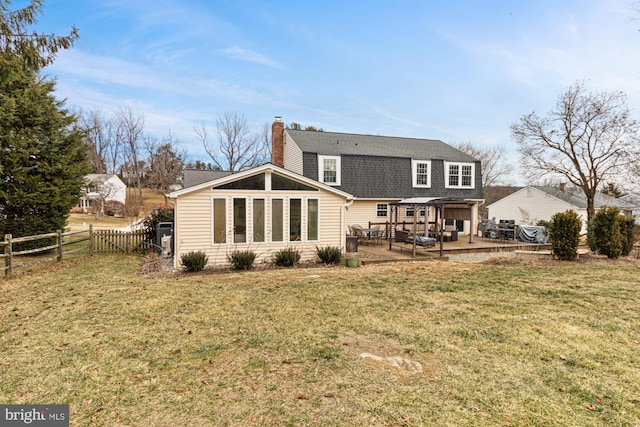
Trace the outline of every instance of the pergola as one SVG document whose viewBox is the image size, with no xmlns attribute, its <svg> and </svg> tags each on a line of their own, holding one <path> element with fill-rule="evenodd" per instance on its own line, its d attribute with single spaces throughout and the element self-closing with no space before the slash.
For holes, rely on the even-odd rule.
<svg viewBox="0 0 640 427">
<path fill-rule="evenodd" d="M 419 209 L 424 208 L 434 207 L 436 211 L 435 223 L 438 232 L 440 251 L 439 256 L 443 257 L 443 232 L 445 228 L 445 219 L 470 220 L 469 243 L 473 243 L 473 238 L 474 220 L 472 215 L 474 202 L 463 199 L 449 198 L 434 198 L 416 197 L 404 199 L 394 203 L 390 203 L 393 220 L 393 230 L 396 230 L 398 219 L 398 207 L 412 207 L 414 212 L 413 221 L 413 227 L 414 233 L 417 233 L 417 221 Z M 427 235 L 428 217 L 429 215 L 427 210 L 425 217 L 424 229 L 424 234 Z M 413 249 L 412 256 L 416 257 L 416 248 L 417 240 L 414 235 L 413 242 Z M 389 250 L 392 250 L 392 239 L 389 235 Z"/>
</svg>

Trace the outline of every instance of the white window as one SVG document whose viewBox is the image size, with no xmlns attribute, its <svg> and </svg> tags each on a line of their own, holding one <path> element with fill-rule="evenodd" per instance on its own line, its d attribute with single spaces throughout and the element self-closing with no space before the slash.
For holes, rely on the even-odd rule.
<svg viewBox="0 0 640 427">
<path fill-rule="evenodd" d="M 405 208 L 405 217 L 413 217 L 414 215 L 414 208 Z M 418 212 L 418 217 L 425 217 L 426 212 L 425 208 L 423 208 L 421 207 Z"/>
<path fill-rule="evenodd" d="M 376 216 L 379 217 L 387 217 L 388 215 L 388 204 L 384 204 L 378 203 L 376 209 Z"/>
<path fill-rule="evenodd" d="M 318 166 L 319 174 L 318 180 L 323 183 L 330 185 L 338 186 L 341 185 L 341 158 L 338 156 L 327 156 L 319 155 L 318 160 L 319 168 Z"/>
<path fill-rule="evenodd" d="M 475 164 L 471 163 L 456 163 L 444 162 L 445 168 L 445 188 L 475 188 Z"/>
<path fill-rule="evenodd" d="M 413 187 L 420 187 L 427 188 L 431 187 L 431 161 L 425 160 L 412 160 L 412 181 Z"/>
</svg>

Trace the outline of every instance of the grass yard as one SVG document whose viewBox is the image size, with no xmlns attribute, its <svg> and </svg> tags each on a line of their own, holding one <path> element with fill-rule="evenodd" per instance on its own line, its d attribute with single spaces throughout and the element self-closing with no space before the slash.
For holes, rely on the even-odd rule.
<svg viewBox="0 0 640 427">
<path fill-rule="evenodd" d="M 96 219 L 95 214 L 73 213 L 69 215 L 66 226 L 66 231 L 76 231 L 88 229 L 89 225 L 93 225 L 95 229 L 118 229 L 126 227 L 132 223 L 145 217 L 155 208 L 160 206 L 164 206 L 165 202 L 164 195 L 151 189 L 146 188 L 142 189 L 143 203 L 139 217 L 129 217 L 119 218 L 101 215 Z"/>
<path fill-rule="evenodd" d="M 102 256 L 65 262 L 39 274 L 0 281 L 0 403 L 70 403 L 72 426 L 209 426 L 317 425 L 340 426 L 640 426 L 640 267 L 636 262 L 570 263 L 551 262 L 541 265 L 450 264 L 441 262 L 368 266 L 359 269 L 319 268 L 170 276 L 140 276 L 140 258 Z M 363 351 L 382 356 L 399 356 L 421 364 L 423 372 L 415 373 L 359 356 Z"/>
</svg>

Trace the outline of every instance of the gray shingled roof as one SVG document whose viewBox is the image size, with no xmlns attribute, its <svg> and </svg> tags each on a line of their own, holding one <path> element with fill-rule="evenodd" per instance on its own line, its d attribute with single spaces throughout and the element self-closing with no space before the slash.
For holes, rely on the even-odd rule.
<svg viewBox="0 0 640 427">
<path fill-rule="evenodd" d="M 568 189 L 564 191 L 556 187 L 550 186 L 533 186 L 537 189 L 548 194 L 566 202 L 578 208 L 583 209 L 587 209 L 587 202 L 586 197 L 582 191 L 578 189 Z M 598 209 L 604 206 L 615 207 L 626 209 L 632 208 L 632 204 L 622 199 L 619 199 L 597 192 L 594 201 L 594 207 Z"/>
<path fill-rule="evenodd" d="M 303 152 L 318 153 L 325 155 L 354 155 L 424 159 L 443 159 L 456 162 L 471 162 L 478 160 L 466 154 L 439 140 L 352 134 L 328 132 L 302 131 L 286 129 L 286 131 L 300 148 Z"/>
<path fill-rule="evenodd" d="M 228 171 L 210 170 L 205 170 L 185 169 L 183 173 L 183 184 L 184 188 L 186 188 L 200 184 L 205 182 L 223 177 L 231 174 L 232 172 Z"/>
</svg>

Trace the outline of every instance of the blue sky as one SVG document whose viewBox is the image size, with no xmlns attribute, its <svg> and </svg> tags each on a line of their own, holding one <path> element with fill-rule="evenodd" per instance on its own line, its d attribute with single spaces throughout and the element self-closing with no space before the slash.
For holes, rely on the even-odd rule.
<svg viewBox="0 0 640 427">
<path fill-rule="evenodd" d="M 197 141 L 192 126 L 205 122 L 214 129 L 216 115 L 227 112 L 243 114 L 253 130 L 271 122 L 277 114 L 287 123 L 296 122 L 330 131 L 439 139 L 448 142 L 471 142 L 479 146 L 506 146 L 515 165 L 517 157 L 508 126 L 532 111 L 544 113 L 552 109 L 563 90 L 583 78 L 593 90 L 623 90 L 636 117 L 640 118 L 640 22 L 630 0 L 455 1 L 320 1 L 90 0 L 46 0 L 38 29 L 63 35 L 75 23 L 82 36 L 71 50 L 63 52 L 45 72 L 57 78 L 57 96 L 67 99 L 67 106 L 101 110 L 106 114 L 123 107 L 144 116 L 146 131 L 159 137 L 173 134 L 192 158 L 206 160 L 206 154 Z M 515 169 L 512 181 L 522 180 Z M 14 1 L 14 8 L 26 2 Z"/>
</svg>

